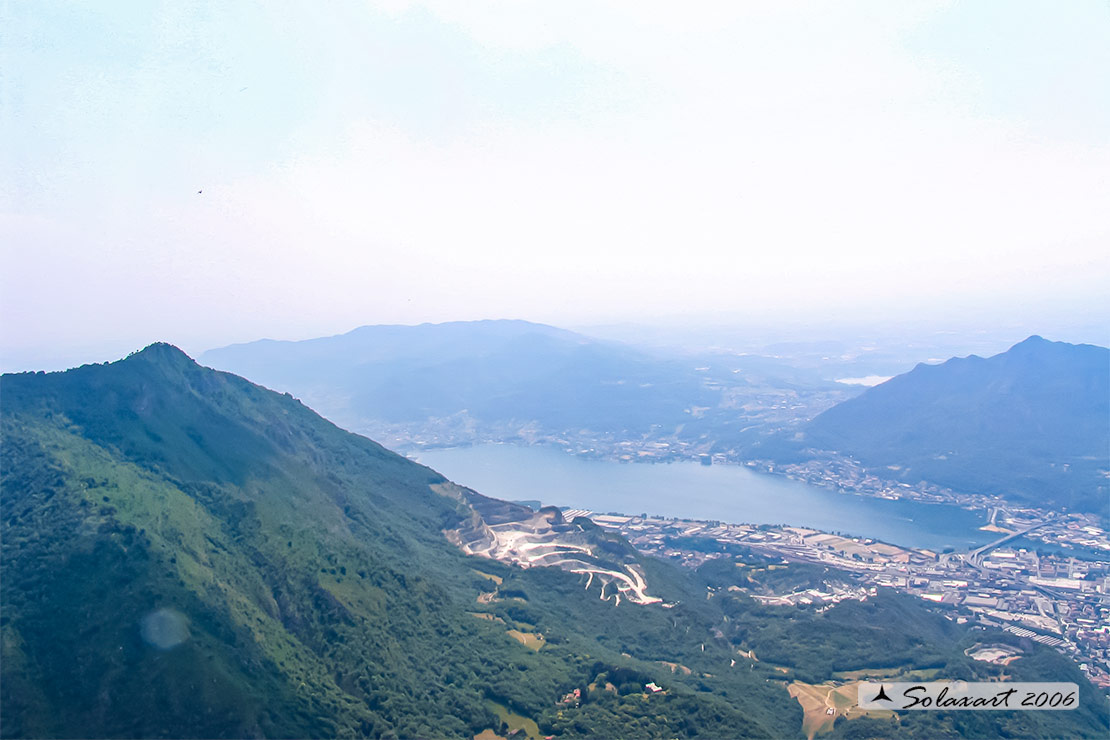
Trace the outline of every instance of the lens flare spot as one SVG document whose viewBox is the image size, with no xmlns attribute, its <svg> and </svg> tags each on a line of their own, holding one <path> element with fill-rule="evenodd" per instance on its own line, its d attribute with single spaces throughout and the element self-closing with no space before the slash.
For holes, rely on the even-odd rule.
<svg viewBox="0 0 1110 740">
<path fill-rule="evenodd" d="M 189 638 L 188 619 L 178 611 L 167 608 L 161 608 L 144 616 L 141 621 L 141 636 L 146 643 L 160 650 L 169 650 L 176 647 L 184 642 Z"/>
</svg>

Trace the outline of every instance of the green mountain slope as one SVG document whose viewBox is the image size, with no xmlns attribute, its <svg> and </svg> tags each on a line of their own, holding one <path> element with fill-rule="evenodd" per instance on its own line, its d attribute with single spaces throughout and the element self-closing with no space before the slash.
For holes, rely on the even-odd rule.
<svg viewBox="0 0 1110 740">
<path fill-rule="evenodd" d="M 463 552 L 446 533 L 483 527 L 469 498 L 438 494 L 452 488 L 440 475 L 328 423 L 295 400 L 200 366 L 169 345 L 155 345 L 120 362 L 59 373 L 6 375 L 0 381 L 3 438 L 0 463 L 0 733 L 5 737 L 468 737 L 530 718 L 538 731 L 565 737 L 786 737 L 799 735 L 802 711 L 785 691 L 786 679 L 830 679 L 833 670 L 883 660 L 941 662 L 962 659 L 966 630 L 904 598 L 883 597 L 881 625 L 858 626 L 847 641 L 820 637 L 862 619 L 846 606 L 824 612 L 762 609 L 738 595 L 706 599 L 706 586 L 723 577 L 684 572 L 657 561 L 636 558 L 624 542 L 591 535 L 588 523 L 554 523 L 572 535 L 572 542 L 599 546 L 587 564 L 634 566 L 647 580 L 649 593 L 671 605 L 604 602 L 586 575 L 548 567 L 521 568 Z M 1099 736 L 1105 729 L 1088 684 L 1085 710 L 1052 719 L 1063 734 Z M 1042 675 L 1081 676 L 1066 659 L 1044 649 Z M 780 667 L 740 660 L 738 650 L 775 651 Z M 1046 718 L 1010 734 L 1036 736 Z M 577 688 L 583 700 L 557 705 L 560 698 Z M 642 687 L 652 680 L 666 691 L 649 697 Z M 496 503 L 480 504 L 496 526 Z M 676 671 L 660 661 L 685 665 L 691 672 Z"/>
<path fill-rule="evenodd" d="M 155 346 L 123 362 L 45 376 L 11 376 L 4 378 L 4 573 L 5 645 L 42 673 L 47 707 L 69 706 L 65 715 L 28 713 L 26 731 L 69 734 L 76 728 L 99 727 L 99 734 L 316 735 L 340 728 L 372 733 L 398 727 L 453 699 L 448 685 L 426 679 L 437 674 L 441 658 L 413 648 L 429 631 L 455 632 L 462 620 L 433 583 L 453 554 L 438 540 L 437 529 L 458 516 L 452 503 L 427 491 L 440 477 L 363 439 L 343 433 L 293 401 L 234 378 L 202 369 L 169 346 Z M 192 639 L 163 655 L 143 645 L 137 628 L 145 616 L 162 607 L 184 613 Z M 371 636 L 357 647 L 358 658 L 375 665 L 375 672 L 345 675 L 335 659 L 356 632 Z M 472 702 L 446 730 L 464 733 L 466 722 L 488 720 L 479 703 Z M 391 705 L 378 707 L 363 699 L 376 683 L 390 685 Z M 211 691 L 212 709 L 197 713 L 193 689 Z"/>
<path fill-rule="evenodd" d="M 500 725 L 490 699 L 536 717 L 584 678 L 600 655 L 621 662 L 621 655 L 594 644 L 580 654 L 552 646 L 537 654 L 507 635 L 506 624 L 474 617 L 491 582 L 473 569 L 501 564 L 464 555 L 442 533 L 472 514 L 465 504 L 430 489 L 446 482 L 440 475 L 328 423 L 293 399 L 198 366 L 173 347 L 156 345 L 121 362 L 53 374 L 23 374 L 3 377 L 3 733 L 7 736 L 64 735 L 151 736 L 328 736 L 333 735 L 466 736 Z M 749 734 L 777 735 L 788 726 L 791 706 L 784 694 L 742 722 Z M 189 638 L 167 651 L 142 639 L 152 620 L 177 624 Z M 575 584 L 571 601 L 601 601 Z"/>
</svg>

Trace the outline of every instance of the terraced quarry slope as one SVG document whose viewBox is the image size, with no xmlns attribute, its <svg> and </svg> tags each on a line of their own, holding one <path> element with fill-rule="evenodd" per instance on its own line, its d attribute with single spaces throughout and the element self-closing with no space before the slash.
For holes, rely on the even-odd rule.
<svg viewBox="0 0 1110 740">
<path fill-rule="evenodd" d="M 538 567 L 556 567 L 569 572 L 586 576 L 585 590 L 589 591 L 595 582 L 600 586 L 600 599 L 619 605 L 622 599 L 640 605 L 661 604 L 663 599 L 647 594 L 647 581 L 643 569 L 636 561 L 636 552 L 622 539 L 602 531 L 583 517 L 568 523 L 556 507 L 546 507 L 536 511 L 524 506 L 485 497 L 470 489 L 448 483 L 434 485 L 432 489 L 466 503 L 474 511 L 463 525 L 447 532 L 447 537 L 467 554 L 478 555 L 525 568 Z"/>
</svg>

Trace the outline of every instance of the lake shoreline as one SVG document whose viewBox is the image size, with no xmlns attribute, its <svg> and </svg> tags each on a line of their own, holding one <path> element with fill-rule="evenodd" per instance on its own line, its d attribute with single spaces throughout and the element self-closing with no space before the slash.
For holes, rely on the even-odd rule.
<svg viewBox="0 0 1110 740">
<path fill-rule="evenodd" d="M 986 523 L 987 511 L 949 504 L 871 497 L 764 472 L 741 464 L 703 465 L 693 461 L 654 461 L 649 466 L 576 455 L 556 446 L 521 446 L 504 443 L 488 443 L 466 447 L 423 448 L 413 456 L 417 461 L 435 469 L 456 482 L 497 498 L 540 500 L 546 505 L 634 515 L 649 512 L 657 516 L 736 523 L 800 526 L 883 541 L 895 545 L 937 550 L 951 547 L 958 550 L 986 544 L 993 536 L 979 529 Z"/>
</svg>

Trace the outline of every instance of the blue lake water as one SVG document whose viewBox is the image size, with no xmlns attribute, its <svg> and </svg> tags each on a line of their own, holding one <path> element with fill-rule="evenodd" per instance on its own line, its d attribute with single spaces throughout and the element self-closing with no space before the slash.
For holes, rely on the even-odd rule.
<svg viewBox="0 0 1110 740">
<path fill-rule="evenodd" d="M 548 505 L 588 509 L 598 513 L 615 512 L 741 523 L 794 525 L 873 538 L 905 546 L 940 550 L 946 547 L 965 549 L 989 542 L 999 536 L 977 529 L 987 522 L 983 510 L 970 511 L 956 506 L 906 501 L 893 501 L 841 493 L 786 478 L 757 472 L 738 465 L 703 466 L 695 462 L 631 463 L 579 458 L 555 448 L 489 444 L 472 447 L 421 451 L 418 460 L 456 482 L 493 497 L 511 500 L 539 500 Z"/>
</svg>

